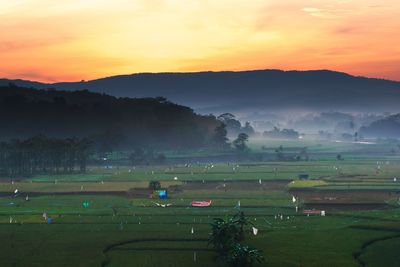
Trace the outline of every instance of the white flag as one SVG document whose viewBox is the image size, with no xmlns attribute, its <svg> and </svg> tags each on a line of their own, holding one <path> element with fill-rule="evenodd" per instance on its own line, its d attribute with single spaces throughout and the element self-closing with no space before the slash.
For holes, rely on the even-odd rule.
<svg viewBox="0 0 400 267">
<path fill-rule="evenodd" d="M 258 231 L 258 229 L 254 227 L 252 227 L 253 233 L 255 235 L 257 235 Z"/>
</svg>

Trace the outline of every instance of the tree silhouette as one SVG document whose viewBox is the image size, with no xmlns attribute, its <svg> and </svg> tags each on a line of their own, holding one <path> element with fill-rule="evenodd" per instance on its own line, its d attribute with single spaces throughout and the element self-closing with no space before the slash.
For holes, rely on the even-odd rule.
<svg viewBox="0 0 400 267">
<path fill-rule="evenodd" d="M 220 124 L 220 125 L 215 128 L 215 132 L 212 140 L 213 142 L 220 150 L 225 149 L 228 147 L 229 147 L 227 135 L 226 125 L 223 123 Z"/>
<path fill-rule="evenodd" d="M 149 183 L 149 187 L 148 185 L 149 189 L 151 189 L 153 191 L 161 189 L 161 183 L 158 181 L 150 181 Z"/>
<path fill-rule="evenodd" d="M 228 264 L 233 267 L 251 267 L 256 262 L 261 262 L 263 259 L 261 252 L 254 248 L 239 243 L 244 239 L 244 227 L 249 224 L 250 224 L 243 212 L 240 212 L 229 219 L 214 218 L 211 224 L 211 232 L 209 236 L 209 243 L 213 248 L 217 250 L 219 260 Z"/>
<path fill-rule="evenodd" d="M 248 141 L 249 136 L 248 135 L 244 133 L 240 133 L 237 138 L 233 141 L 233 144 L 236 149 L 241 152 L 244 152 L 249 149 L 248 148 L 246 144 Z"/>
<path fill-rule="evenodd" d="M 264 259 L 259 250 L 256 249 L 252 247 L 238 243 L 234 243 L 231 248 L 230 251 L 229 256 L 227 259 L 227 263 L 233 267 L 251 267 L 257 262 L 262 262 Z"/>
<path fill-rule="evenodd" d="M 62 139 L 48 138 L 42 135 L 38 135 L 28 139 L 24 140 L 15 139 L 9 142 L 4 142 L 0 143 L 0 175 L 16 177 L 17 176 L 29 176 L 39 174 L 69 173 L 74 171 L 75 166 L 78 165 L 80 172 L 85 172 L 88 159 L 89 159 L 93 152 L 92 147 L 92 142 L 88 139 L 80 139 L 76 138 L 66 139 Z"/>
</svg>

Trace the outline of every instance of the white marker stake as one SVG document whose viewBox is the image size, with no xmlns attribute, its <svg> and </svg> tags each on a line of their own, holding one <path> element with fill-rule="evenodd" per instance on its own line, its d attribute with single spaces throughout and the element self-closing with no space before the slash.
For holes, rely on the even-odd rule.
<svg viewBox="0 0 400 267">
<path fill-rule="evenodd" d="M 192 226 L 191 230 L 191 234 L 194 234 L 194 228 Z"/>
<path fill-rule="evenodd" d="M 196 252 L 194 252 L 193 259 L 194 262 L 196 262 L 197 258 Z"/>
</svg>

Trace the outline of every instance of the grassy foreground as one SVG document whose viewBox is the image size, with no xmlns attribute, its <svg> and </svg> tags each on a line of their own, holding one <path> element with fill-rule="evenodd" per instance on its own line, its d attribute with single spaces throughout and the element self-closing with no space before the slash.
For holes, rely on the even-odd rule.
<svg viewBox="0 0 400 267">
<path fill-rule="evenodd" d="M 398 266 L 399 258 L 397 249 L 400 244 L 400 207 L 399 203 L 400 181 L 394 181 L 393 177 L 400 177 L 400 159 L 396 156 L 361 156 L 363 152 L 369 153 L 371 146 L 324 145 L 308 144 L 311 156 L 309 161 L 282 162 L 198 163 L 164 166 L 131 167 L 115 166 L 111 169 L 95 166 L 85 175 L 75 174 L 54 176 L 44 175 L 22 180 L 6 178 L 0 182 L 0 251 L 0 266 L 31 266 L 36 267 L 57 266 L 147 266 L 223 266 L 214 260 L 216 255 L 207 244 L 211 220 L 215 217 L 223 218 L 237 212 L 236 204 L 240 201 L 242 210 L 250 219 L 254 227 L 259 229 L 258 235 L 254 236 L 249 226 L 246 231 L 247 237 L 245 242 L 261 249 L 266 260 L 258 266 Z M 126 192 L 147 188 L 149 180 L 160 180 L 163 188 L 171 189 L 167 200 L 154 199 Z M 207 208 L 190 208 L 191 200 L 213 200 L 212 206 Z M 344 161 L 338 161 L 328 152 L 337 153 L 349 148 Z M 326 210 L 326 216 L 314 215 L 307 216 L 306 209 Z M 301 173 L 310 174 L 310 181 L 301 181 L 296 178 Z M 52 224 L 47 224 L 43 217 L 44 212 L 53 219 Z M 157 207 L 156 203 L 173 205 L 168 208 Z M 299 147 L 305 144 L 289 143 L 284 144 Z M 374 149 L 388 150 L 386 145 Z M 298 198 L 296 204 L 291 200 L 294 195 Z M 272 153 L 277 144 L 270 144 Z M 82 202 L 89 202 L 89 207 L 85 208 Z M 14 196 L 15 189 L 19 190 L 20 195 Z"/>
</svg>

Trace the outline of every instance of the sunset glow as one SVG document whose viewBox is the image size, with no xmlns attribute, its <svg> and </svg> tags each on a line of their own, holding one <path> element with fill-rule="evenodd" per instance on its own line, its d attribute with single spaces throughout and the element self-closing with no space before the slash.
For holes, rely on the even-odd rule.
<svg viewBox="0 0 400 267">
<path fill-rule="evenodd" d="M 331 69 L 359 75 L 400 80 L 400 0 L 358 0 L 338 1 L 316 0 L 307 1 L 289 0 L 282 1 L 262 0 L 184 0 L 83 0 L 56 1 L 52 0 L 0 0 L 0 77 L 27 79 L 45 82 L 87 80 L 107 76 L 140 72 L 180 72 L 218 70 L 283 69 Z"/>
</svg>

